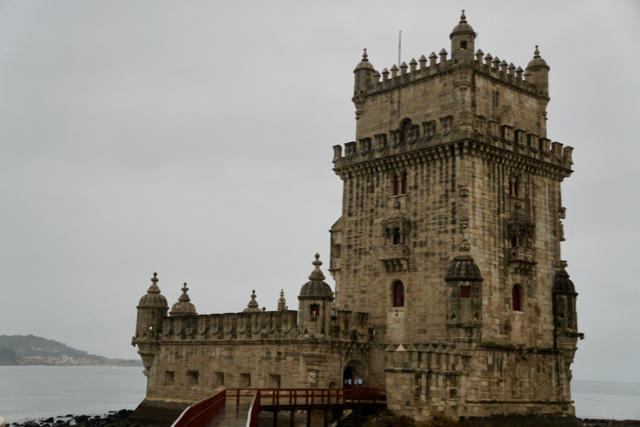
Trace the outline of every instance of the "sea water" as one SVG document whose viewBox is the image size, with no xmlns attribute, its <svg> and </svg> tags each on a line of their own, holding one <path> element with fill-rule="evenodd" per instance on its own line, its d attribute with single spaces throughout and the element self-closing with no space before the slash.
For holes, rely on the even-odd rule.
<svg viewBox="0 0 640 427">
<path fill-rule="evenodd" d="M 142 372 L 143 367 L 79 366 L 0 366 L 0 415 L 6 419 L 7 423 L 32 419 L 54 417 L 68 415 L 102 415 L 123 409 L 134 409 L 144 399 L 146 390 L 146 378 Z"/>
<path fill-rule="evenodd" d="M 145 398 L 146 378 L 142 373 L 142 367 L 55 366 L 0 366 L 0 415 L 6 418 L 8 422 L 22 421 L 26 419 L 38 419 L 68 415 L 103 415 L 109 412 L 124 409 L 134 409 Z M 613 419 L 621 420 L 628 419 L 640 420 L 640 384 L 573 380 L 572 385 L 572 397 L 575 403 L 577 417 L 582 418 Z"/>
</svg>

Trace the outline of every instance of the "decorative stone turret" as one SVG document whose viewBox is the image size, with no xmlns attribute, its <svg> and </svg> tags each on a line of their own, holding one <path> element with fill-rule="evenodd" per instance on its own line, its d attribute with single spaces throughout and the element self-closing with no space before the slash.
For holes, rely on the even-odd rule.
<svg viewBox="0 0 640 427">
<path fill-rule="evenodd" d="M 252 291 L 251 300 L 243 311 L 244 313 L 261 312 L 263 311 L 259 309 L 259 305 L 256 300 L 256 297 L 255 290 Z"/>
<path fill-rule="evenodd" d="M 315 255 L 316 260 L 312 263 L 315 267 L 309 278 L 309 282 L 305 283 L 302 287 L 298 298 L 299 302 L 299 323 L 301 332 L 303 337 L 325 338 L 329 332 L 331 316 L 331 308 L 334 297 L 330 286 L 324 281 L 325 277 L 319 267 L 323 264 L 319 260 L 319 254 Z"/>
<path fill-rule="evenodd" d="M 179 298 L 178 302 L 173 305 L 170 312 L 170 316 L 197 316 L 196 308 L 190 301 L 190 299 L 187 293 L 188 289 L 185 281 L 183 288 L 181 289 L 183 292 Z"/>
<path fill-rule="evenodd" d="M 157 283 L 159 280 L 156 273 L 154 272 L 151 285 L 147 291 L 147 294 L 142 297 L 137 308 L 137 314 L 136 333 L 132 340 L 132 345 L 138 345 L 139 350 L 138 352 L 142 358 L 145 369 L 144 374 L 148 376 L 150 371 L 153 359 L 155 355 L 163 318 L 166 316 L 168 309 L 167 299 L 162 295 Z"/>
<path fill-rule="evenodd" d="M 280 298 L 278 299 L 278 303 L 277 308 L 278 306 L 278 311 L 283 311 L 287 310 L 286 301 L 286 300 L 284 296 L 284 292 L 281 288 Z"/>
<path fill-rule="evenodd" d="M 479 332 L 482 325 L 482 282 L 484 281 L 479 268 L 471 256 L 466 253 L 454 258 L 451 262 L 444 280 L 449 285 L 449 297 L 447 303 L 447 319 L 446 324 L 451 337 L 455 342 L 476 342 L 479 338 Z M 467 252 L 470 248 L 466 244 L 461 246 L 462 252 Z"/>
<path fill-rule="evenodd" d="M 460 63 L 470 63 L 474 58 L 474 50 L 476 33 L 471 26 L 467 23 L 465 14 L 463 9 L 462 11 L 459 24 L 455 27 L 450 35 L 451 45 L 452 61 Z"/>
<path fill-rule="evenodd" d="M 557 347 L 562 351 L 564 361 L 567 372 L 570 372 L 570 365 L 572 364 L 577 346 L 577 339 L 584 339 L 584 334 L 578 332 L 577 321 L 576 301 L 578 293 L 575 292 L 575 287 L 566 271 L 567 261 L 561 261 L 561 268 L 556 274 L 553 292 L 553 304 L 554 330 Z"/>
<path fill-rule="evenodd" d="M 528 64 L 525 71 L 525 77 L 526 81 L 535 85 L 538 101 L 540 108 L 541 116 L 540 129 L 538 133 L 541 137 L 546 137 L 546 109 L 550 99 L 549 94 L 549 86 L 548 81 L 550 68 L 547 64 L 545 60 L 541 58 L 537 44 L 536 46 L 533 59 Z"/>
</svg>

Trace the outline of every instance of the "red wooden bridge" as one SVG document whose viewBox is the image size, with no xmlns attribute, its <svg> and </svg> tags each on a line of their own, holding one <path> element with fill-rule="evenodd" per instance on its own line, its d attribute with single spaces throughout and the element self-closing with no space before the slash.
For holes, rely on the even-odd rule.
<svg viewBox="0 0 640 427">
<path fill-rule="evenodd" d="M 213 427 L 217 425 L 223 425 L 219 421 L 226 421 L 225 425 L 232 424 L 238 426 L 257 427 L 259 414 L 263 412 L 273 412 L 273 427 L 277 426 L 279 412 L 290 412 L 289 424 L 293 427 L 295 423 L 295 411 L 306 411 L 306 426 L 311 427 L 311 412 L 318 410 L 324 411 L 324 426 L 328 427 L 330 411 L 338 408 L 343 410 L 350 409 L 360 410 L 364 407 L 372 407 L 376 409 L 384 404 L 384 396 L 381 390 L 373 388 L 327 389 L 257 389 L 245 388 L 223 390 L 187 408 L 171 427 Z M 226 412 L 227 402 L 234 404 L 236 411 Z M 246 402 L 250 402 L 247 409 Z"/>
</svg>

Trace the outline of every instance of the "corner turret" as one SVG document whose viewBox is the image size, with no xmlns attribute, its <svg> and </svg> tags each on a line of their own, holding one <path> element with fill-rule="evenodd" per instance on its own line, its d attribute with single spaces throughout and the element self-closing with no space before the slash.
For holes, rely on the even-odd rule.
<svg viewBox="0 0 640 427">
<path fill-rule="evenodd" d="M 450 35 L 451 43 L 451 49 L 452 59 L 454 63 L 469 63 L 474 60 L 475 42 L 476 34 L 472 27 L 467 23 L 465 14 L 463 9 L 462 11 L 459 24 L 455 27 Z"/>
<path fill-rule="evenodd" d="M 132 345 L 137 346 L 145 368 L 144 374 L 148 376 L 150 372 L 151 367 L 156 351 L 158 338 L 159 338 L 162 320 L 166 315 L 168 310 L 167 299 L 162 295 L 157 283 L 159 279 L 154 271 L 151 285 L 144 296 L 140 300 L 137 310 L 137 314 L 136 333 L 132 340 Z"/>
<path fill-rule="evenodd" d="M 323 264 L 319 260 L 319 254 L 315 255 L 316 260 L 312 263 L 315 267 L 309 278 L 309 282 L 305 283 L 302 287 L 298 298 L 299 302 L 299 323 L 303 337 L 310 337 L 323 338 L 328 335 L 330 326 L 332 302 L 334 301 L 333 293 L 330 286 L 324 282 L 325 277 L 319 267 Z"/>
<path fill-rule="evenodd" d="M 546 108 L 550 99 L 549 94 L 549 86 L 548 81 L 550 68 L 541 56 L 537 44 L 536 46 L 533 59 L 528 64 L 525 71 L 525 80 L 535 86 L 539 104 L 542 117 L 540 121 L 540 125 L 541 129 L 540 136 L 546 137 Z"/>
<path fill-rule="evenodd" d="M 373 65 L 369 62 L 367 53 L 365 48 L 364 51 L 361 62 L 357 65 L 354 71 L 355 76 L 355 80 L 354 95 L 358 94 L 359 92 L 364 90 L 366 92 L 367 88 L 370 84 L 373 76 L 375 72 Z"/>
</svg>

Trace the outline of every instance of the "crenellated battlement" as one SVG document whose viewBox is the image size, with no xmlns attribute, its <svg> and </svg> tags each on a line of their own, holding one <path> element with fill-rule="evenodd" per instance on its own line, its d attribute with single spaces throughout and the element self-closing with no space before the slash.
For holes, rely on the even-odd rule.
<svg viewBox="0 0 640 427">
<path fill-rule="evenodd" d="M 428 60 L 423 54 L 417 62 L 414 57 L 408 65 L 404 62 L 398 67 L 395 63 L 390 69 L 384 68 L 382 72 L 376 71 L 372 74 L 364 92 L 367 96 L 402 86 L 434 78 L 439 75 L 457 68 L 466 68 L 535 95 L 537 93 L 535 84 L 528 81 L 530 74 L 525 73 L 523 69 L 497 57 L 493 58 L 489 52 L 486 56 L 481 50 L 476 51 L 475 58 L 465 63 L 452 59 L 447 59 L 448 53 L 444 48 L 438 54 L 431 53 Z"/>
<path fill-rule="evenodd" d="M 193 316 L 167 316 L 163 318 L 161 332 L 158 336 L 158 341 L 235 341 L 289 340 L 309 338 L 305 333 L 304 325 L 300 325 L 298 321 L 298 311 L 288 310 L 280 311 L 265 311 L 213 314 Z M 338 310 L 327 338 L 333 340 L 360 341 L 369 341 L 371 336 L 368 313 Z"/>
</svg>

